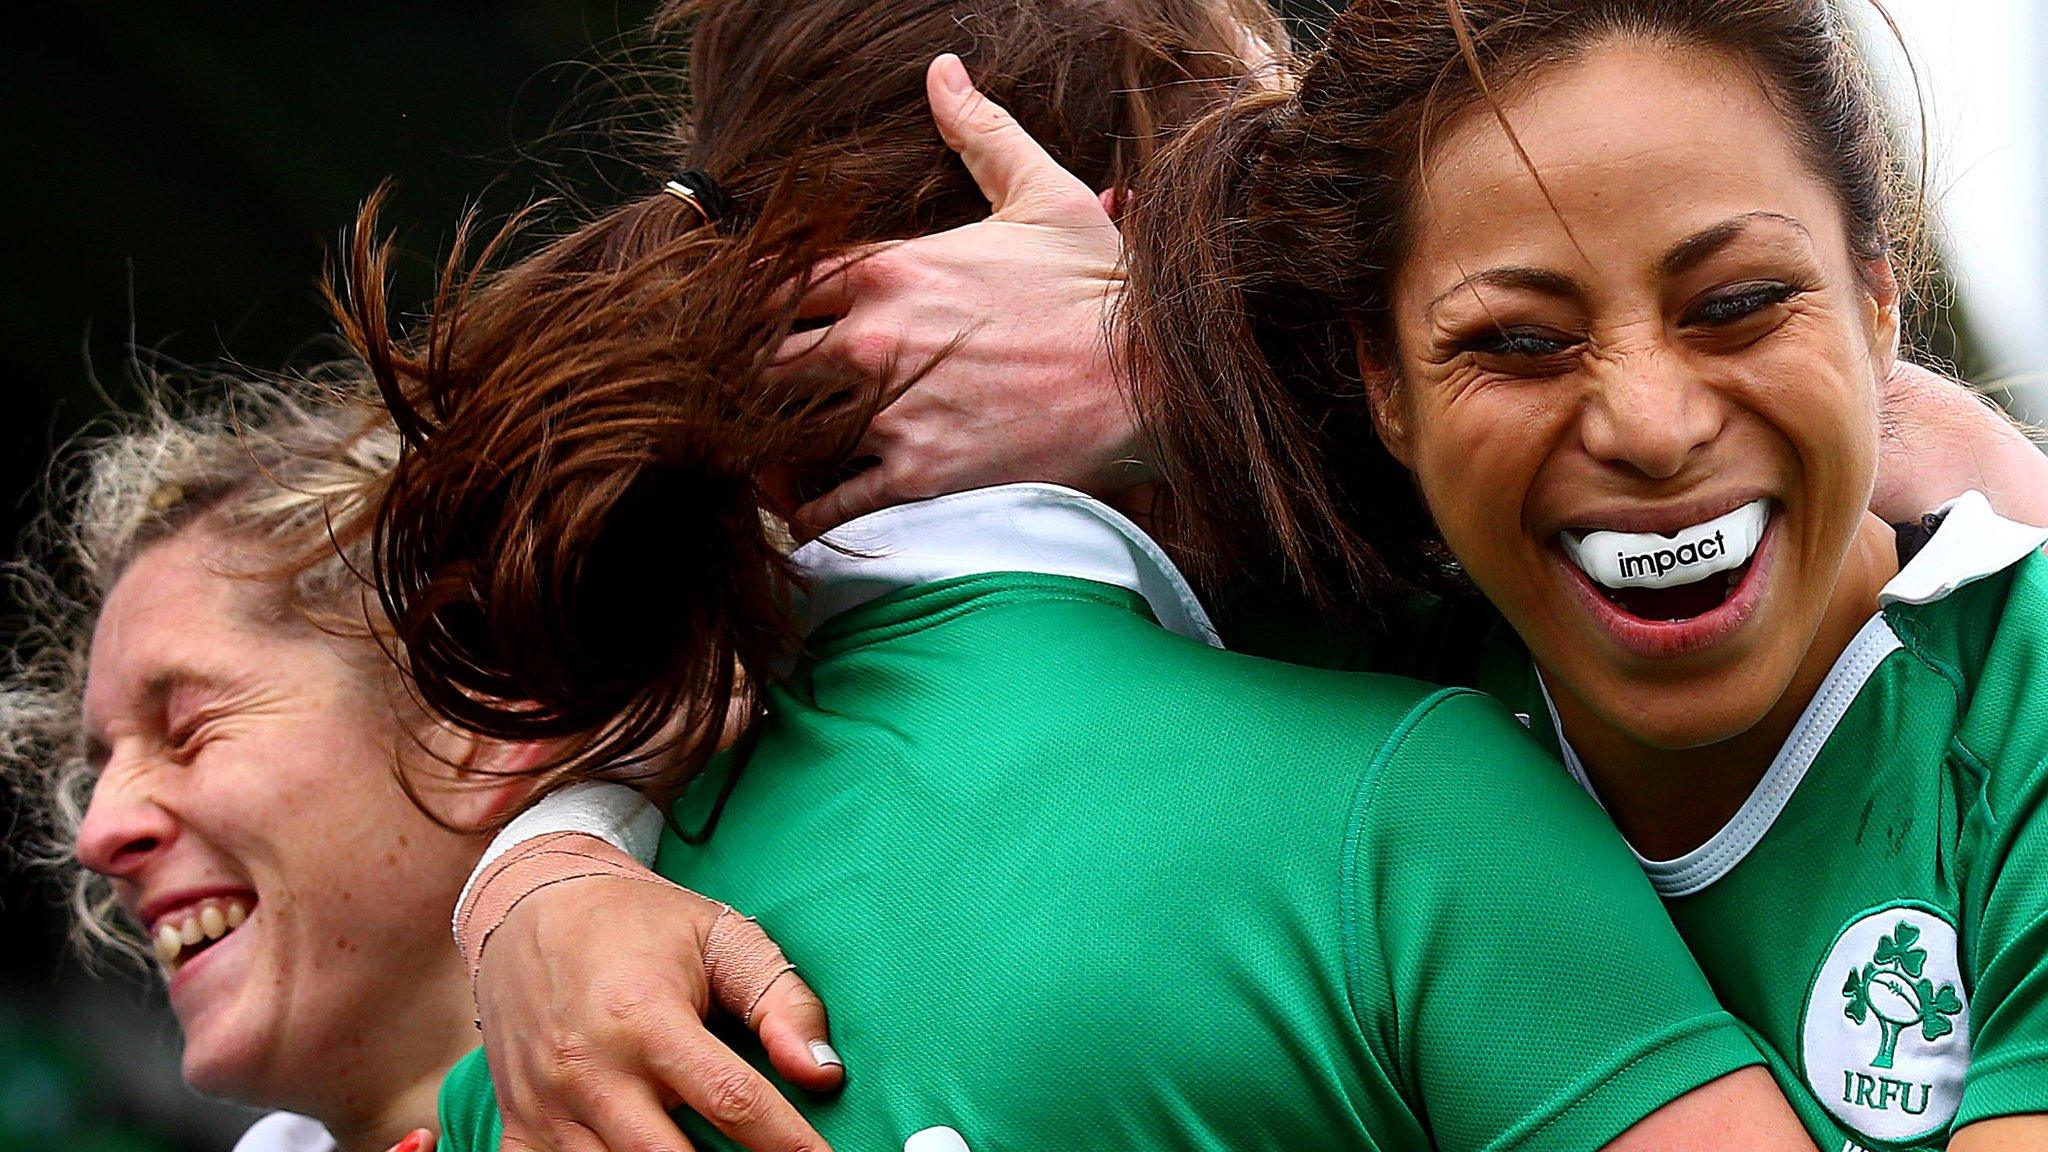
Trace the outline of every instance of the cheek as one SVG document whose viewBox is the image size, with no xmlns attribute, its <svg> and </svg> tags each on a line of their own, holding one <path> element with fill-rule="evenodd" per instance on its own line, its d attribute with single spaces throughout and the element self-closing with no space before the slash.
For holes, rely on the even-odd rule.
<svg viewBox="0 0 2048 1152">
<path fill-rule="evenodd" d="M 1497 385 L 1452 380 L 1418 391 L 1412 410 L 1411 438 L 1417 480 L 1440 531 L 1463 563 L 1479 578 L 1490 554 L 1510 549 L 1521 533 L 1524 509 L 1567 415 L 1554 387 L 1542 381 Z"/>
<path fill-rule="evenodd" d="M 1803 463 L 1810 487 L 1842 490 L 1859 503 L 1866 501 L 1876 472 L 1880 387 L 1862 329 L 1839 315 L 1811 314 L 1794 319 L 1791 331 L 1756 362 L 1747 384 L 1751 408 L 1788 442 Z"/>
</svg>

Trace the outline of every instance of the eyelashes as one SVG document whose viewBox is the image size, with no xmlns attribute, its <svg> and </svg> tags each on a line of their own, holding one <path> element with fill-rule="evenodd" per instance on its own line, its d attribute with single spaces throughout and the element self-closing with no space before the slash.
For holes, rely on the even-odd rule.
<svg viewBox="0 0 2048 1152">
<path fill-rule="evenodd" d="M 1804 285 L 1785 281 L 1752 281 L 1717 289 L 1691 303 L 1677 321 L 1679 328 L 1711 335 L 1742 332 L 1747 324 L 1810 290 Z M 1587 342 L 1584 334 L 1541 325 L 1499 325 L 1480 328 L 1454 340 L 1450 350 L 1456 355 L 1468 355 L 1523 365 L 1536 370 L 1554 366 Z"/>
</svg>

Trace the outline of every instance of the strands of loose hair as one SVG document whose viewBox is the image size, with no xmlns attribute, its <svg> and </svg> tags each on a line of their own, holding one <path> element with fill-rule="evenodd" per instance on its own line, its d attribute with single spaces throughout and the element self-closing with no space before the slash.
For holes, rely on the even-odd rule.
<svg viewBox="0 0 2048 1152">
<path fill-rule="evenodd" d="M 1370 390 L 1396 386 L 1389 294 L 1417 207 L 1427 195 L 1426 164 L 1432 133 L 1477 105 L 1487 105 L 1533 172 L 1497 97 L 1512 81 L 1573 58 L 1606 39 L 1639 39 L 1726 53 L 1750 64 L 1844 212 L 1855 257 L 1869 265 L 1913 251 L 1920 227 L 1892 149 L 1884 111 L 1853 45 L 1844 13 L 1828 0 L 1359 0 L 1336 18 L 1291 97 L 1253 96 L 1206 117 L 1164 154 L 1125 222 L 1131 272 L 1120 323 L 1129 336 L 1136 405 L 1179 506 L 1188 558 L 1210 582 L 1265 576 L 1288 581 L 1326 612 L 1390 605 L 1417 589 L 1462 587 L 1409 473 L 1387 451 L 1370 416 Z"/>
</svg>

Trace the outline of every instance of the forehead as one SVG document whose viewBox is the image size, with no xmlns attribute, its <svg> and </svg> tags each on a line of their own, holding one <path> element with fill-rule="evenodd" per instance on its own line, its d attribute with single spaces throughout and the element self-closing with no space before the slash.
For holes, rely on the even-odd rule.
<svg viewBox="0 0 2048 1152">
<path fill-rule="evenodd" d="M 225 678 L 237 664 L 285 641 L 276 628 L 265 628 L 256 621 L 250 581 L 223 573 L 223 564 L 235 558 L 233 552 L 213 535 L 189 529 L 141 551 L 115 583 L 94 626 L 84 704 L 87 730 L 98 730 L 106 716 L 170 676 L 207 680 Z"/>
<path fill-rule="evenodd" d="M 1730 217 L 1763 210 L 1799 220 L 1817 235 L 1843 233 L 1839 213 L 1828 187 L 1811 170 L 1781 113 L 1755 73 L 1740 60 L 1719 52 L 1613 40 L 1573 60 L 1539 70 L 1501 93 L 1502 111 L 1527 155 L 1526 162 L 1483 100 L 1455 117 L 1436 135 L 1425 166 L 1412 253 L 1421 260 L 1555 260 L 1568 253 L 1606 267 L 1611 260 L 1626 259 L 1633 270 L 1645 243 L 1667 243 Z"/>
</svg>

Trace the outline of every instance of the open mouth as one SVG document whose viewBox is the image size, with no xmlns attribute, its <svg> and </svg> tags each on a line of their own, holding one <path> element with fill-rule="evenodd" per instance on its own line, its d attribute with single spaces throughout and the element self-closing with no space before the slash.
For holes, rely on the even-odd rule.
<svg viewBox="0 0 2048 1152">
<path fill-rule="evenodd" d="M 255 903 L 253 898 L 207 898 L 158 918 L 153 937 L 155 953 L 166 970 L 174 972 L 242 927 L 246 922 Z"/>
<path fill-rule="evenodd" d="M 1761 498 L 1711 520 L 1666 534 L 1607 531 L 1563 532 L 1558 539 L 1565 555 L 1587 578 L 1587 582 L 1619 611 L 1644 622 L 1676 623 L 1702 616 L 1723 606 L 1744 583 L 1770 523 L 1771 501 Z"/>
</svg>

